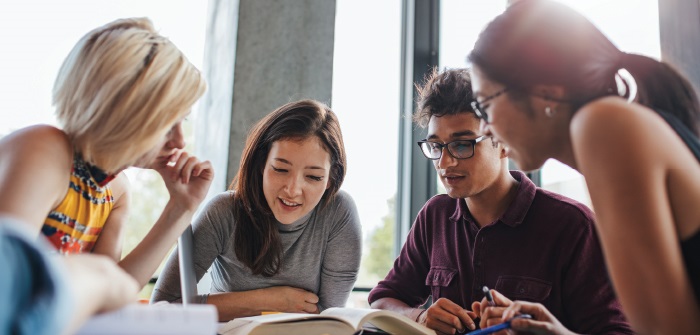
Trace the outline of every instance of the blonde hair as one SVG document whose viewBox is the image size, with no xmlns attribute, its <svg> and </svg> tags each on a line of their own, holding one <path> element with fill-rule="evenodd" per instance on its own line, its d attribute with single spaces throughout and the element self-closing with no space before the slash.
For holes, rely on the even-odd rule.
<svg viewBox="0 0 700 335">
<path fill-rule="evenodd" d="M 78 154 L 87 162 L 111 173 L 134 164 L 137 159 L 159 144 L 173 125 L 187 114 L 191 107 L 204 92 L 206 85 L 200 71 L 191 64 L 173 43 L 156 32 L 148 18 L 131 18 L 117 20 L 89 32 L 74 46 L 62 65 L 54 85 L 53 99 L 58 119 Z"/>
</svg>

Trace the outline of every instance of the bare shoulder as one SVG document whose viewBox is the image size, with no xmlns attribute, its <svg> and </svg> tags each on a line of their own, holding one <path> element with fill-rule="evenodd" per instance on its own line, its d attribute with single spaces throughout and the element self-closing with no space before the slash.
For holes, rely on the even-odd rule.
<svg viewBox="0 0 700 335">
<path fill-rule="evenodd" d="M 46 125 L 37 125 L 18 130 L 8 135 L 0 140 L 0 155 L 5 159 L 14 161 L 33 160 L 50 160 L 57 164 L 72 164 L 73 150 L 67 135 L 61 130 L 52 126 Z"/>
<path fill-rule="evenodd" d="M 67 192 L 68 188 L 73 157 L 73 151 L 67 136 L 60 130 L 54 127 L 42 125 L 21 129 L 8 135 L 0 140 L 0 211 L 21 219 L 33 225 L 37 230 L 50 210 L 59 204 Z"/>
<path fill-rule="evenodd" d="M 654 125 L 660 118 L 654 111 L 646 107 L 636 103 L 631 103 L 622 98 L 610 96 L 597 99 L 581 107 L 575 114 L 571 122 L 571 132 L 574 137 L 581 135 L 588 136 L 593 135 L 617 134 L 634 130 L 648 131 L 647 127 Z"/>
<path fill-rule="evenodd" d="M 56 181 L 63 185 L 67 183 L 73 160 L 73 150 L 67 135 L 62 130 L 46 125 L 38 125 L 21 129 L 10 134 L 0 140 L 0 169 L 5 176 L 8 172 L 13 176 L 31 174 L 41 176 L 45 183 Z"/>
<path fill-rule="evenodd" d="M 655 137 L 649 135 L 655 135 L 668 130 L 663 120 L 655 111 L 637 103 L 631 103 L 619 97 L 604 97 L 593 101 L 581 107 L 573 116 L 570 126 L 571 135 L 574 146 L 587 145 L 596 145 L 598 150 L 614 147 L 616 143 L 634 144 L 638 147 L 646 143 L 651 144 Z"/>
<path fill-rule="evenodd" d="M 630 103 L 619 97 L 605 97 L 593 101 L 580 108 L 573 117 L 570 126 L 571 139 L 577 163 L 581 169 L 589 173 L 604 166 L 607 169 L 627 169 L 633 166 L 637 169 L 655 170 L 663 167 L 664 163 L 658 160 L 658 153 L 665 150 L 663 142 L 659 140 L 659 136 L 672 136 L 670 129 L 659 115 L 649 108 L 636 103 Z"/>
</svg>

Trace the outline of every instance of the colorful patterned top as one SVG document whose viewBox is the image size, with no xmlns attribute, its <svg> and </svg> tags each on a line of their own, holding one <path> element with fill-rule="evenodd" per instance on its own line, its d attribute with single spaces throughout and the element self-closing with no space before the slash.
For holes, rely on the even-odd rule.
<svg viewBox="0 0 700 335">
<path fill-rule="evenodd" d="M 106 184 L 115 177 L 110 176 L 83 161 L 80 155 L 76 154 L 73 163 L 68 192 L 60 204 L 50 212 L 42 228 L 42 232 L 59 252 L 63 254 L 87 252 L 91 252 L 113 207 L 114 200 L 111 188 Z"/>
</svg>

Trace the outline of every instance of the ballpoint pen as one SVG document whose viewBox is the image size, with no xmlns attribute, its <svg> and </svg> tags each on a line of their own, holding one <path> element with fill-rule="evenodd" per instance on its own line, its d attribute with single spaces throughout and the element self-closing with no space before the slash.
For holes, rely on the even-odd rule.
<svg viewBox="0 0 700 335">
<path fill-rule="evenodd" d="M 491 293 L 489 288 L 487 286 L 483 286 L 482 289 L 483 293 L 484 293 L 490 307 L 491 306 L 495 306 L 495 304 L 492 293 Z"/>
</svg>

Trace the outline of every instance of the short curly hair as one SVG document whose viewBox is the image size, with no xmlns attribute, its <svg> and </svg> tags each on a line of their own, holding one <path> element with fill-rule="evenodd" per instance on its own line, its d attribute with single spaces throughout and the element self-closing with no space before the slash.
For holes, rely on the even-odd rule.
<svg viewBox="0 0 700 335">
<path fill-rule="evenodd" d="M 440 71 L 434 67 L 430 74 L 426 76 L 426 80 L 422 86 L 417 84 L 416 88 L 418 92 L 416 111 L 413 116 L 413 121 L 423 128 L 427 126 L 432 116 L 440 117 L 446 115 L 451 115 L 468 112 L 474 113 L 471 104 L 473 97 L 469 69 L 464 68 L 446 69 Z"/>
</svg>

